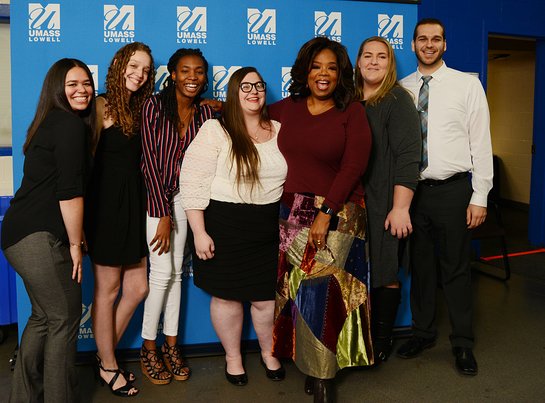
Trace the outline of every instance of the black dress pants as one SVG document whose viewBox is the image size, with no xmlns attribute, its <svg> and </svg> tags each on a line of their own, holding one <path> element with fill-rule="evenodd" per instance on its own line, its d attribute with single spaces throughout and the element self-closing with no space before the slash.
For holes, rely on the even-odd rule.
<svg viewBox="0 0 545 403">
<path fill-rule="evenodd" d="M 473 347 L 471 274 L 470 269 L 470 253 L 471 231 L 467 229 L 466 212 L 473 191 L 467 177 L 437 186 L 428 186 L 420 183 L 417 188 L 411 210 L 413 229 L 411 240 L 411 307 L 413 319 L 413 335 L 428 338 L 437 338 L 437 329 L 435 320 L 437 284 L 438 284 L 437 269 L 440 269 L 440 278 L 448 309 L 452 331 L 450 338 L 453 347 Z"/>
</svg>

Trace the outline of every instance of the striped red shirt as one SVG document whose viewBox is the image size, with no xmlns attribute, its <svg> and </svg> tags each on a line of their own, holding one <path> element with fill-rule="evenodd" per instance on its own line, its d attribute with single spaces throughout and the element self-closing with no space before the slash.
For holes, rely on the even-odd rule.
<svg viewBox="0 0 545 403">
<path fill-rule="evenodd" d="M 199 106 L 186 132 L 184 138 L 180 138 L 177 129 L 164 115 L 162 102 L 159 96 L 155 95 L 145 102 L 143 108 L 141 129 L 142 133 L 142 160 L 141 167 L 147 189 L 147 213 L 152 217 L 172 216 L 172 210 L 173 194 L 179 190 L 179 175 L 182 162 L 186 149 L 195 137 L 203 122 L 213 117 L 213 110 L 207 105 Z"/>
</svg>

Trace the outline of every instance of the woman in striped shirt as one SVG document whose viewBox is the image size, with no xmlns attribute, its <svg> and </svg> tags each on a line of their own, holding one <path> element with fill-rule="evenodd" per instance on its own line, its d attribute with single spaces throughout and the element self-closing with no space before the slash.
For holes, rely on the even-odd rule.
<svg viewBox="0 0 545 403">
<path fill-rule="evenodd" d="M 208 64 L 200 50 L 183 48 L 176 51 L 169 60 L 167 68 L 170 74 L 161 92 L 147 100 L 143 107 L 142 120 L 142 144 L 143 148 L 142 169 L 147 188 L 147 240 L 150 250 L 149 294 L 145 303 L 142 332 L 141 369 L 153 384 L 168 384 L 172 379 L 185 380 L 190 376 L 190 370 L 183 361 L 177 340 L 181 292 L 181 275 L 187 231 L 187 221 L 184 211 L 179 202 L 179 173 L 184 154 L 203 122 L 212 117 L 214 111 L 208 106 L 199 106 L 201 94 L 206 91 L 208 84 Z M 157 353 L 156 339 L 159 319 L 163 310 L 163 332 L 166 338 L 161 348 L 162 356 Z"/>
</svg>

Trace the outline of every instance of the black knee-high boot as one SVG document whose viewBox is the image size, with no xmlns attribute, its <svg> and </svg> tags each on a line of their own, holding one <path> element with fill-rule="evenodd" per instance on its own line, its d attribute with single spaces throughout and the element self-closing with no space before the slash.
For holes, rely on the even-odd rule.
<svg viewBox="0 0 545 403">
<path fill-rule="evenodd" d="M 393 341 L 392 337 L 393 333 L 393 328 L 396 316 L 401 297 L 401 292 L 400 288 L 391 288 L 382 287 L 373 289 L 371 300 L 372 301 L 371 318 L 372 327 L 371 327 L 373 342 L 375 362 L 379 363 L 387 360 L 391 352 Z"/>
</svg>

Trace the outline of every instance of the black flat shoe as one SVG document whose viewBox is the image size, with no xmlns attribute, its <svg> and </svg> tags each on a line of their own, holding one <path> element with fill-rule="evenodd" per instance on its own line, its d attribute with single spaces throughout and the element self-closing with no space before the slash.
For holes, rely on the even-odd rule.
<svg viewBox="0 0 545 403">
<path fill-rule="evenodd" d="M 304 390 L 307 395 L 313 395 L 314 391 L 314 385 L 316 380 L 317 379 L 313 377 L 308 375 L 305 380 Z"/>
<path fill-rule="evenodd" d="M 398 349 L 396 353 L 398 357 L 406 359 L 416 357 L 421 354 L 424 349 L 428 349 L 434 346 L 436 342 L 435 338 L 427 339 L 420 337 L 412 336 L 409 340 Z"/>
<path fill-rule="evenodd" d="M 243 386 L 247 384 L 248 382 L 247 374 L 245 373 L 237 375 L 233 375 L 228 373 L 227 370 L 227 364 L 225 367 L 225 375 L 227 380 L 232 384 L 238 386 Z"/>
<path fill-rule="evenodd" d="M 471 348 L 461 347 L 453 347 L 452 351 L 456 358 L 455 363 L 457 369 L 460 374 L 464 375 L 475 376 L 478 372 L 478 368 L 476 360 L 474 356 Z"/>
<path fill-rule="evenodd" d="M 260 359 L 261 364 L 265 369 L 266 377 L 274 381 L 280 381 L 285 379 L 285 369 L 281 363 L 281 367 L 275 370 L 272 370 L 267 367 L 262 357 L 261 356 L 261 361 Z"/>
</svg>

